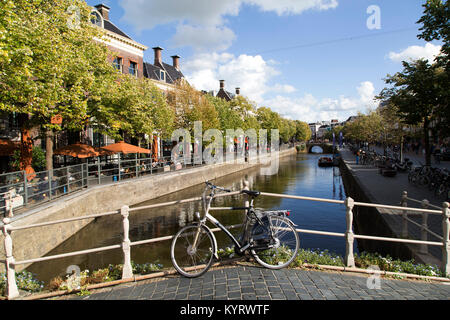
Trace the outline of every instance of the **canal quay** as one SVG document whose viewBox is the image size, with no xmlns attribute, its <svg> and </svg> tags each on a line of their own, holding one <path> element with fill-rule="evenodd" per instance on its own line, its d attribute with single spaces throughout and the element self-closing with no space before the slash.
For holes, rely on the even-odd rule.
<svg viewBox="0 0 450 320">
<path fill-rule="evenodd" d="M 64 300 L 264 300 L 450 300 L 450 285 L 446 282 L 434 281 L 398 280 L 391 278 L 379 278 L 354 268 L 324 268 L 320 271 L 312 269 L 294 269 L 272 270 L 261 268 L 241 259 L 237 261 L 219 264 L 200 277 L 192 279 L 184 278 L 172 272 L 161 272 L 160 276 L 105 287 L 95 286 L 85 295 L 70 294 L 61 296 L 43 295 L 23 299 Z M 343 149 L 341 153 L 343 161 L 340 167 L 320 168 L 316 165 L 320 154 L 294 154 L 280 159 L 280 167 L 278 173 L 272 176 L 261 175 L 259 168 L 248 169 L 245 173 L 239 172 L 214 180 L 215 184 L 235 190 L 241 190 L 244 181 L 249 181 L 250 189 L 266 192 L 340 200 L 344 200 L 348 197 L 341 171 L 352 170 L 352 174 L 362 172 L 365 176 L 370 172 L 374 176 L 361 180 L 368 184 L 375 196 L 377 190 L 385 191 L 387 179 L 368 167 L 357 166 L 350 151 Z M 343 233 L 346 229 L 346 207 L 338 204 L 259 197 L 255 205 L 265 209 L 291 209 L 291 220 L 301 228 L 328 232 Z M 132 241 L 174 235 L 178 229 L 194 220 L 194 212 L 201 209 L 196 202 L 157 209 L 138 211 L 130 215 L 130 237 Z M 114 226 L 120 225 L 120 218 L 106 217 L 95 220 L 47 255 L 54 255 L 92 247 L 107 246 L 121 241 L 122 231 Z M 32 264 L 27 270 L 37 275 L 39 280 L 48 281 L 58 275 L 64 275 L 68 265 L 77 265 L 82 269 L 94 270 L 112 264 L 123 262 L 123 252 L 118 249 L 104 252 L 82 255 Z M 132 261 L 139 263 L 158 263 L 166 267 L 171 265 L 169 250 L 170 241 L 139 246 L 132 249 Z M 311 234 L 301 234 L 301 249 L 327 250 L 345 256 L 345 239 Z M 136 207 L 198 196 L 204 188 L 200 185 L 136 205 Z M 389 180 L 390 197 L 377 203 L 399 205 L 404 185 L 400 176 L 399 180 Z M 214 216 L 226 226 L 241 222 L 242 215 L 234 213 L 217 211 Z M 233 206 L 242 203 L 242 197 L 237 196 L 221 201 L 220 206 Z M 230 244 L 218 235 L 219 249 Z M 353 252 L 358 253 L 361 245 L 358 240 Z M 378 282 L 376 287 L 372 286 L 374 279 Z"/>
</svg>

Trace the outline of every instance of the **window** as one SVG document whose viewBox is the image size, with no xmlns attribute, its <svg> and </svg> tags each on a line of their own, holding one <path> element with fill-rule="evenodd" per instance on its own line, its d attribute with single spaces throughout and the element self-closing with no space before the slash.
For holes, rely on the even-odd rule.
<svg viewBox="0 0 450 320">
<path fill-rule="evenodd" d="M 100 27 L 102 27 L 102 19 L 99 13 L 95 11 L 94 10 L 91 14 L 91 23 Z"/>
<path fill-rule="evenodd" d="M 137 64 L 136 62 L 130 61 L 129 72 L 129 74 L 136 76 L 137 76 L 137 68 L 138 70 Z"/>
<path fill-rule="evenodd" d="M 123 72 L 123 59 L 119 57 L 116 57 L 113 62 L 113 64 L 114 68 L 118 70 L 119 72 Z"/>
<path fill-rule="evenodd" d="M 161 81 L 165 81 L 165 72 L 161 70 L 160 71 L 160 79 Z"/>
</svg>

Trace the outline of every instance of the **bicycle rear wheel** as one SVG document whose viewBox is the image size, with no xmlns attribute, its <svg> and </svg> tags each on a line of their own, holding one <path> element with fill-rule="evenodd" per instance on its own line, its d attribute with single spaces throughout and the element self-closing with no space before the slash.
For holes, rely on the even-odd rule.
<svg viewBox="0 0 450 320">
<path fill-rule="evenodd" d="M 259 264 L 270 269 L 281 269 L 289 265 L 297 256 L 300 245 L 299 237 L 297 232 L 290 221 L 286 218 L 275 216 L 269 216 L 270 222 L 274 235 L 275 242 L 274 247 L 264 250 L 251 250 L 252 255 Z"/>
<path fill-rule="evenodd" d="M 184 227 L 177 233 L 173 239 L 171 247 L 171 256 L 172 262 L 176 270 L 182 275 L 186 277 L 192 278 L 200 276 L 208 270 L 212 264 L 213 260 L 213 254 L 215 251 L 215 243 L 213 239 L 214 236 L 208 228 L 203 225 L 199 231 L 198 225 L 195 224 Z M 193 247 L 194 239 L 198 233 L 198 239 L 196 248 Z"/>
</svg>

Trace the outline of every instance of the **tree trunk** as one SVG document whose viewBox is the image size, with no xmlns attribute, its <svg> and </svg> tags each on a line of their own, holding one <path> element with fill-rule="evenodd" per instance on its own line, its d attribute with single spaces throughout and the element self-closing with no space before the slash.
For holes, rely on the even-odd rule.
<svg viewBox="0 0 450 320">
<path fill-rule="evenodd" d="M 53 170 L 53 147 L 54 145 L 53 140 L 54 134 L 52 130 L 50 129 L 49 128 L 46 132 L 46 170 L 51 171 L 49 170 Z"/>
<path fill-rule="evenodd" d="M 29 181 L 35 178 L 35 174 L 34 176 L 35 171 L 32 167 L 32 159 L 33 143 L 30 132 L 29 123 L 29 119 L 28 114 L 19 114 L 19 122 L 21 133 L 20 166 L 20 170 L 26 172 L 28 176 L 26 177 Z"/>
</svg>

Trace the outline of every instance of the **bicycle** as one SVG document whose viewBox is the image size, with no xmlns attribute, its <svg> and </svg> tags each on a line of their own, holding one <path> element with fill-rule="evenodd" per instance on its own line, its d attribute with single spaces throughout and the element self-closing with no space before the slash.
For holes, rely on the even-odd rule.
<svg viewBox="0 0 450 320">
<path fill-rule="evenodd" d="M 232 241 L 237 255 L 243 255 L 249 252 L 260 265 L 270 269 L 280 269 L 289 265 L 296 257 L 299 251 L 300 241 L 293 222 L 287 218 L 290 212 L 286 210 L 268 211 L 257 211 L 253 205 L 254 200 L 259 196 L 261 192 L 244 190 L 242 192 L 250 197 L 249 207 L 228 208 L 232 210 L 245 210 L 246 214 L 244 220 L 242 233 L 238 241 L 224 226 L 209 213 L 216 191 L 231 192 L 230 190 L 207 183 L 202 197 L 205 214 L 202 219 L 197 211 L 195 215 L 198 221 L 179 230 L 173 239 L 170 252 L 172 262 L 176 270 L 185 277 L 194 278 L 202 275 L 211 267 L 214 258 L 219 259 L 217 252 L 217 241 L 212 231 L 205 223 L 209 221 L 223 231 Z M 209 189 L 209 195 L 208 200 L 206 194 Z"/>
</svg>

